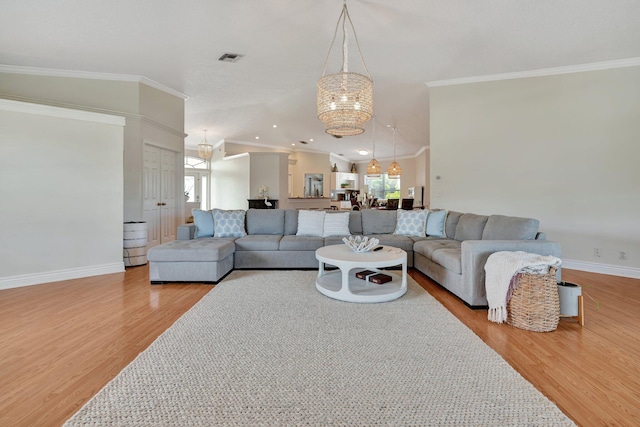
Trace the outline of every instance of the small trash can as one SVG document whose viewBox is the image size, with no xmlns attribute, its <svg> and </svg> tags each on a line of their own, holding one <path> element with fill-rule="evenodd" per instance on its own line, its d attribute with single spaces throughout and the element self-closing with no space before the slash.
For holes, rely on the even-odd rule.
<svg viewBox="0 0 640 427">
<path fill-rule="evenodd" d="M 147 263 L 147 259 L 146 255 L 147 249 L 148 231 L 146 222 L 142 221 L 138 222 L 125 222 L 123 229 L 123 259 L 126 267 L 144 265 Z"/>
</svg>

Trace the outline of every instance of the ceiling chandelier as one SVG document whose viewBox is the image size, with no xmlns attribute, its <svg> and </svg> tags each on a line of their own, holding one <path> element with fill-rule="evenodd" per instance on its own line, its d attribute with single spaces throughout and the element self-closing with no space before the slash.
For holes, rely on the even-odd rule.
<svg viewBox="0 0 640 427">
<path fill-rule="evenodd" d="M 397 129 L 394 126 L 393 131 L 393 162 L 389 165 L 387 173 L 390 179 L 400 178 L 402 171 L 401 167 L 396 161 L 396 139 L 395 137 Z"/>
<path fill-rule="evenodd" d="M 366 175 L 371 178 L 380 177 L 381 171 L 381 167 L 379 162 L 375 158 L 375 118 L 373 121 L 373 128 L 372 137 L 373 141 L 372 158 L 368 164 L 366 170 Z"/>
<path fill-rule="evenodd" d="M 325 132 L 335 136 L 350 136 L 362 134 L 364 130 L 364 123 L 372 118 L 373 112 L 372 80 L 361 53 L 356 33 L 347 8 L 346 0 L 344 0 L 342 11 L 339 17 L 323 70 L 322 78 L 318 81 L 317 102 L 318 117 L 325 125 Z M 328 60 L 336 38 L 341 20 L 342 24 L 343 45 L 342 50 L 342 69 L 339 73 L 325 75 Z M 367 75 L 349 72 L 348 65 L 347 20 L 351 26 L 360 58 Z"/>
<path fill-rule="evenodd" d="M 198 156 L 201 158 L 206 160 L 212 157 L 213 151 L 213 146 L 207 142 L 206 135 L 207 130 L 204 130 L 205 135 L 203 140 L 198 146 Z"/>
</svg>

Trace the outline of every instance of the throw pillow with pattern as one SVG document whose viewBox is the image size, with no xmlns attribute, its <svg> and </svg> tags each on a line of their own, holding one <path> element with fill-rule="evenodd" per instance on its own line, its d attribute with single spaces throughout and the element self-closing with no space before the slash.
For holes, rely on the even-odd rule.
<svg viewBox="0 0 640 427">
<path fill-rule="evenodd" d="M 427 210 L 398 210 L 397 213 L 396 226 L 394 234 L 400 235 L 421 237 L 425 235 L 425 231 L 427 214 Z"/>
<path fill-rule="evenodd" d="M 245 216 L 246 212 L 243 210 L 235 210 L 227 211 L 218 209 L 214 209 L 214 237 L 242 237 L 246 235 L 245 226 Z"/>
</svg>

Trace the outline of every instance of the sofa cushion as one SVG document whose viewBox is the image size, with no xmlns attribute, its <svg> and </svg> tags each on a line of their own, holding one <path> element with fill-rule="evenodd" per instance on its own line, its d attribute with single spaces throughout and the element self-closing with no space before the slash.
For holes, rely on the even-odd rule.
<svg viewBox="0 0 640 427">
<path fill-rule="evenodd" d="M 425 236 L 425 231 L 427 215 L 427 211 L 423 210 L 397 210 L 396 227 L 393 234 L 409 236 Z"/>
<path fill-rule="evenodd" d="M 213 209 L 214 225 L 214 237 L 241 237 L 246 235 L 245 226 L 245 216 L 246 212 L 243 210 L 228 210 Z"/>
<path fill-rule="evenodd" d="M 452 239 L 456 238 L 455 237 L 456 228 L 460 218 L 463 214 L 459 212 L 453 211 L 448 211 L 446 216 L 445 229 L 446 237 Z"/>
<path fill-rule="evenodd" d="M 235 247 L 233 239 L 222 239 L 214 237 L 189 240 L 177 240 L 166 243 L 150 248 L 147 255 L 149 261 L 158 262 L 213 262 L 223 260 L 235 252 Z"/>
<path fill-rule="evenodd" d="M 445 230 L 445 226 L 447 215 L 447 210 L 440 210 L 438 211 L 433 211 L 428 213 L 426 224 L 426 235 L 438 237 L 446 237 Z"/>
<path fill-rule="evenodd" d="M 349 217 L 349 227 L 351 235 L 356 235 L 363 234 L 362 224 L 362 220 L 361 211 L 355 211 L 351 210 L 353 211 L 349 211 L 350 216 Z"/>
<path fill-rule="evenodd" d="M 192 214 L 194 218 L 195 227 L 196 227 L 194 236 L 195 238 L 208 237 L 212 237 L 214 234 L 214 220 L 213 215 L 211 211 L 202 210 L 198 209 L 193 209 Z"/>
<path fill-rule="evenodd" d="M 455 240 L 461 241 L 468 240 L 481 240 L 484 227 L 489 217 L 487 216 L 466 213 L 461 216 L 456 228 L 455 236 Z"/>
<path fill-rule="evenodd" d="M 351 234 L 349 228 L 350 212 L 341 212 L 335 213 L 327 212 L 324 217 L 323 237 L 336 236 L 347 236 Z"/>
<path fill-rule="evenodd" d="M 283 236 L 279 244 L 279 249 L 282 251 L 314 251 L 325 245 L 325 239 L 321 237 L 311 236 Z"/>
<path fill-rule="evenodd" d="M 440 265 L 446 269 L 457 274 L 462 274 L 461 263 L 461 249 L 440 249 L 433 252 L 432 260 Z"/>
<path fill-rule="evenodd" d="M 539 228 L 539 221 L 535 219 L 496 215 L 491 215 L 488 220 L 484 228 L 482 236 L 482 240 L 531 240 L 535 239 Z"/>
<path fill-rule="evenodd" d="M 284 210 L 272 209 L 249 209 L 246 214 L 247 228 L 247 234 L 278 235 L 284 235 L 285 215 Z"/>
<path fill-rule="evenodd" d="M 321 237 L 323 234 L 325 211 L 319 210 L 302 210 L 298 212 L 298 226 L 296 235 L 301 236 L 317 236 Z"/>
<path fill-rule="evenodd" d="M 456 240 L 448 239 L 425 239 L 427 240 L 422 240 L 414 244 L 414 252 L 422 255 L 431 260 L 433 260 L 433 253 L 438 250 L 443 249 L 452 249 L 461 250 L 461 242 Z"/>
<path fill-rule="evenodd" d="M 383 234 L 391 234 L 394 232 L 396 225 L 396 220 L 397 210 L 387 210 L 365 209 L 361 211 L 363 233 L 364 235 Z"/>
<path fill-rule="evenodd" d="M 367 236 L 378 239 L 380 245 L 396 247 L 402 249 L 406 251 L 413 251 L 414 242 L 411 237 L 393 234 L 373 234 Z"/>
<path fill-rule="evenodd" d="M 284 224 L 284 235 L 295 235 L 297 231 L 298 225 L 298 210 L 294 209 L 286 209 L 284 213 L 285 213 Z"/>
<path fill-rule="evenodd" d="M 278 235 L 248 235 L 243 237 L 242 237 L 235 240 L 236 251 L 277 251 L 279 248 L 279 244 L 282 236 Z"/>
</svg>

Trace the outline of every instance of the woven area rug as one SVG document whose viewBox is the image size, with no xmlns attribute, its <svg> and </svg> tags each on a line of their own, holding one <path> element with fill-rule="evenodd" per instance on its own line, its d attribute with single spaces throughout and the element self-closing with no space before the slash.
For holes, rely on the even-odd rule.
<svg viewBox="0 0 640 427">
<path fill-rule="evenodd" d="M 69 426 L 306 426 L 411 425 L 560 426 L 574 425 L 562 412 L 409 277 L 409 289 L 406 295 L 395 301 L 378 304 L 359 304 L 336 301 L 317 292 L 314 286 L 316 271 L 234 271 L 153 343 L 64 425 Z"/>
</svg>

